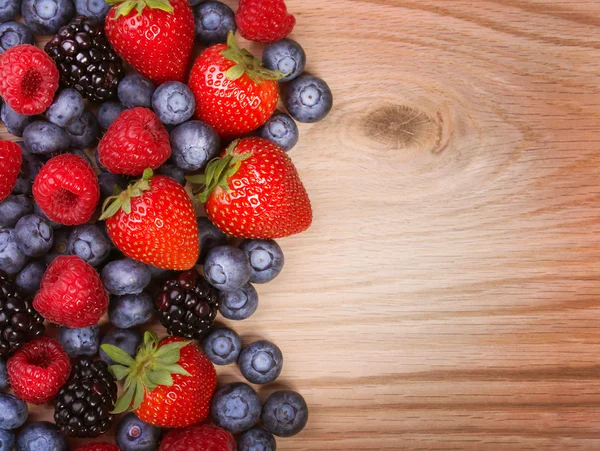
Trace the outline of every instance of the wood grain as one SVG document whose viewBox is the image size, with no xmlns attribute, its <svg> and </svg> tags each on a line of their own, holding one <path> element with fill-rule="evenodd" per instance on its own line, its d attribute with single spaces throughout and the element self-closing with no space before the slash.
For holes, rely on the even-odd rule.
<svg viewBox="0 0 600 451">
<path fill-rule="evenodd" d="M 308 70 L 328 81 L 335 95 L 335 109 L 323 123 L 301 126 L 301 141 L 291 153 L 314 204 L 315 222 L 309 232 L 281 241 L 287 258 L 284 272 L 273 283 L 258 287 L 262 305 L 251 319 L 235 326 L 246 342 L 265 337 L 280 345 L 286 360 L 280 383 L 260 390 L 262 396 L 282 386 L 298 389 L 312 408 L 307 429 L 297 437 L 278 440 L 278 450 L 600 450 L 600 333 L 600 262 L 600 152 L 600 3 L 593 1 L 570 1 L 286 0 L 298 23 L 292 37 L 303 43 L 309 57 Z M 242 379 L 235 367 L 220 370 L 223 382 Z"/>
</svg>

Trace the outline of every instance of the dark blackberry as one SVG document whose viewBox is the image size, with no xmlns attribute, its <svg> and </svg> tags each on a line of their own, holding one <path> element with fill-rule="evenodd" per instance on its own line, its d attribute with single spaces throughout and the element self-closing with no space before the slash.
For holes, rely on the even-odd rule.
<svg viewBox="0 0 600 451">
<path fill-rule="evenodd" d="M 32 298 L 24 294 L 24 292 L 13 283 L 5 272 L 0 271 L 0 356 L 7 357 L 23 345 L 33 339 L 42 336 L 45 330 L 44 323 L 44 319 L 33 307 L 33 303 Z"/>
<path fill-rule="evenodd" d="M 117 85 L 124 75 L 123 64 L 122 60 L 110 45 L 104 32 L 102 24 L 92 22 L 84 16 L 77 16 L 67 25 L 60 28 L 58 32 L 45 46 L 45 50 L 55 61 L 59 70 L 61 86 L 73 88 L 80 92 L 82 96 L 92 101 L 101 102 L 117 97 Z"/>
<path fill-rule="evenodd" d="M 55 408 L 54 419 L 57 426 L 67 435 L 75 437 L 96 437 L 107 432 L 113 423 L 113 415 L 109 414 L 113 410 L 117 395 L 117 385 L 105 362 L 101 360 L 92 360 L 88 358 L 79 358 L 73 365 L 70 377 L 66 384 L 62 387 L 55 401 Z"/>
<path fill-rule="evenodd" d="M 207 281 L 194 270 L 190 270 L 179 274 L 176 278 L 170 279 L 164 283 L 155 303 L 161 323 L 166 327 L 169 334 L 192 339 L 203 339 L 212 328 L 218 309 L 218 291 L 209 285 Z"/>
</svg>

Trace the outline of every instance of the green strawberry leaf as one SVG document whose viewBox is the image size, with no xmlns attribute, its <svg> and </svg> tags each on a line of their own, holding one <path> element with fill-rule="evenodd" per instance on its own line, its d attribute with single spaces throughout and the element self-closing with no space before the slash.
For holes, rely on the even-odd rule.
<svg viewBox="0 0 600 451">
<path fill-rule="evenodd" d="M 180 365 L 176 364 L 170 364 L 168 365 L 161 365 L 161 369 L 168 371 L 171 375 L 178 374 L 178 375 L 191 376 L 191 374 Z"/>
<path fill-rule="evenodd" d="M 233 66 L 226 71 L 225 76 L 230 80 L 236 80 L 240 78 L 245 72 L 245 67 L 240 64 L 235 64 L 237 65 Z"/>
<path fill-rule="evenodd" d="M 135 386 L 130 385 L 117 400 L 115 404 L 114 408 L 110 413 L 114 414 L 118 414 L 124 412 L 130 408 L 133 397 L 135 393 Z"/>
<path fill-rule="evenodd" d="M 151 382 L 146 374 L 147 373 L 143 373 L 140 378 L 142 383 L 148 392 L 152 392 L 153 390 L 157 388 L 157 385 Z"/>
<path fill-rule="evenodd" d="M 169 387 L 173 385 L 173 380 L 171 374 L 167 370 L 161 369 L 156 369 L 152 370 L 148 370 L 146 374 L 150 382 L 157 385 L 169 386 Z"/>
<path fill-rule="evenodd" d="M 158 345 L 158 337 L 155 332 L 150 331 L 146 331 L 144 334 L 144 344 L 147 345 L 152 342 L 156 345 Z"/>
<path fill-rule="evenodd" d="M 178 342 L 173 342 L 162 346 L 158 349 L 154 355 L 155 359 L 158 359 L 168 355 L 173 355 L 174 352 L 179 353 L 180 350 L 191 343 L 191 341 L 176 341 Z"/>
<path fill-rule="evenodd" d="M 134 364 L 134 360 L 131 356 L 121 349 L 113 345 L 108 344 L 104 344 L 100 347 L 109 357 L 117 363 L 125 366 L 130 367 Z"/>
<path fill-rule="evenodd" d="M 145 389 L 143 383 L 142 385 L 141 381 L 137 381 L 135 385 L 135 395 L 134 397 L 132 409 L 134 410 L 138 408 L 141 404 L 144 398 L 145 393 Z"/>
<path fill-rule="evenodd" d="M 206 175 L 204 174 L 198 174 L 194 175 L 186 175 L 185 177 L 187 181 L 193 184 L 195 184 L 202 185 L 206 183 Z"/>
<path fill-rule="evenodd" d="M 174 9 L 170 2 L 167 0 L 145 0 L 145 3 L 152 9 L 157 9 L 162 10 L 169 13 L 173 13 Z"/>
<path fill-rule="evenodd" d="M 126 377 L 130 373 L 131 369 L 128 367 L 121 365 L 113 365 L 109 367 L 109 369 L 114 376 L 116 380 L 121 380 Z"/>
</svg>

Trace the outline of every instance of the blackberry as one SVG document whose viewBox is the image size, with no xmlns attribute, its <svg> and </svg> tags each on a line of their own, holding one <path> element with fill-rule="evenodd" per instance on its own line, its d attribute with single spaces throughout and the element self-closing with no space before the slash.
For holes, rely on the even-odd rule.
<svg viewBox="0 0 600 451">
<path fill-rule="evenodd" d="M 33 307 L 33 303 L 32 298 L 24 294 L 24 292 L 13 283 L 5 272 L 0 271 L 0 356 L 7 357 L 27 342 L 43 335 L 45 330 L 44 323 L 44 319 Z"/>
<path fill-rule="evenodd" d="M 203 339 L 212 328 L 218 309 L 218 291 L 209 285 L 207 281 L 194 270 L 190 270 L 179 274 L 176 278 L 170 279 L 165 282 L 155 302 L 161 323 L 166 327 L 169 334 L 192 339 Z"/>
<path fill-rule="evenodd" d="M 55 408 L 54 419 L 57 426 L 67 435 L 75 437 L 96 437 L 107 432 L 113 423 L 113 415 L 109 414 L 113 410 L 117 395 L 117 385 L 105 362 L 101 360 L 92 360 L 88 358 L 80 358 L 74 362 L 69 380 L 61 389 L 55 401 Z"/>
<path fill-rule="evenodd" d="M 84 16 L 77 16 L 67 25 L 60 28 L 58 32 L 45 46 L 45 50 L 55 61 L 60 73 L 61 86 L 75 88 L 84 97 L 92 101 L 101 102 L 117 97 L 117 87 L 124 74 L 123 64 L 122 60 L 110 45 L 104 32 L 102 24 L 93 22 Z"/>
</svg>

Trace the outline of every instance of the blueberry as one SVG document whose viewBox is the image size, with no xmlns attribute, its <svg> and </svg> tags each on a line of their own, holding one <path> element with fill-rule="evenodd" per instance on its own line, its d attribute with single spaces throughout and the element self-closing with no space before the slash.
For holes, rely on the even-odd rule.
<svg viewBox="0 0 600 451">
<path fill-rule="evenodd" d="M 18 428 L 24 424 L 28 416 L 28 411 L 27 404 L 22 400 L 12 395 L 4 393 L 0 393 L 0 428 L 10 430 Z"/>
<path fill-rule="evenodd" d="M 111 6 L 103 0 L 75 0 L 75 7 L 77 15 L 87 16 L 87 18 L 95 22 L 103 24 L 106 16 L 110 10 Z"/>
<path fill-rule="evenodd" d="M 204 351 L 208 358 L 216 365 L 227 365 L 236 361 L 242 349 L 241 337 L 232 329 L 225 327 L 215 329 L 204 339 L 203 346 Z"/>
<path fill-rule="evenodd" d="M 170 133 L 170 142 L 172 150 L 172 158 L 177 166 L 187 171 L 195 171 L 204 169 L 208 163 L 219 154 L 221 142 L 219 136 L 211 126 L 201 121 L 192 120 L 178 126 Z"/>
<path fill-rule="evenodd" d="M 19 433 L 17 439 L 17 451 L 68 451 L 68 446 L 66 436 L 62 434 L 54 424 L 45 421 L 28 423 Z"/>
<path fill-rule="evenodd" d="M 161 85 L 157 88 L 152 96 L 152 108 L 161 122 L 167 124 L 180 124 L 191 118 L 195 110 L 195 98 L 190 88 L 183 83 L 176 81 L 169 81 Z"/>
<path fill-rule="evenodd" d="M 23 132 L 23 138 L 26 146 L 33 154 L 49 154 L 68 149 L 70 140 L 67 132 L 58 126 L 50 122 L 39 120 L 28 125 Z"/>
<path fill-rule="evenodd" d="M 105 130 L 109 128 L 114 121 L 126 108 L 119 102 L 113 101 L 109 101 L 103 103 L 99 108 L 97 112 L 97 118 L 100 125 Z M 96 0 L 99 1 L 105 1 L 103 0 Z"/>
<path fill-rule="evenodd" d="M 197 217 L 197 221 L 199 236 L 200 255 L 198 260 L 201 264 L 205 261 L 208 251 L 214 247 L 227 244 L 227 235 L 219 229 L 206 217 Z"/>
<path fill-rule="evenodd" d="M 281 71 L 285 76 L 278 81 L 285 82 L 291 81 L 298 77 L 304 70 L 306 63 L 306 55 L 300 44 L 293 40 L 289 39 L 282 39 L 267 46 L 263 52 L 262 58 L 263 64 L 268 69 Z"/>
<path fill-rule="evenodd" d="M 303 397 L 299 394 L 293 391 L 287 390 L 273 392 L 266 401 L 263 407 L 261 417 L 264 427 L 270 432 L 277 436 L 283 437 L 287 437 L 295 435 L 301 431 L 306 425 L 308 418 L 308 407 Z"/>
<path fill-rule="evenodd" d="M 243 383 L 230 383 L 217 390 L 213 397 L 211 404 L 211 416 L 212 420 L 216 425 L 229 431 L 234 434 L 248 430 L 256 424 L 260 418 L 261 406 L 261 402 L 259 396 L 253 388 L 247 384 Z"/>
<path fill-rule="evenodd" d="M 106 172 L 103 172 L 98 176 L 101 199 L 103 201 L 108 197 L 112 196 L 114 191 L 115 186 L 118 186 L 122 190 L 126 189 L 129 183 L 127 179 L 120 175 L 110 173 Z"/>
<path fill-rule="evenodd" d="M 172 271 L 168 269 L 160 268 L 150 265 L 149 265 L 152 277 L 152 279 L 164 279 L 168 277 L 169 277 L 172 272 Z"/>
<path fill-rule="evenodd" d="M 35 260 L 28 263 L 19 273 L 16 278 L 16 284 L 26 293 L 30 295 L 36 294 L 40 287 L 41 281 L 46 269 L 46 265 L 43 261 Z"/>
<path fill-rule="evenodd" d="M 13 431 L 2 429 L 0 429 L 0 451 L 13 451 L 16 443 L 16 439 L 15 434 Z"/>
<path fill-rule="evenodd" d="M 196 40 L 205 45 L 209 45 L 226 42 L 230 31 L 235 33 L 237 29 L 234 13 L 230 7 L 219 1 L 206 1 L 194 7 L 195 29 Z"/>
<path fill-rule="evenodd" d="M 47 35 L 53 35 L 63 26 L 69 23 L 75 14 L 75 10 L 71 0 L 22 0 L 21 13 L 26 24 L 34 34 Z"/>
<path fill-rule="evenodd" d="M 15 194 L 31 194 L 33 182 L 41 167 L 42 163 L 41 158 L 30 153 L 23 142 L 18 142 L 22 149 L 22 160 L 21 171 L 12 192 Z"/>
<path fill-rule="evenodd" d="M 64 128 L 72 124 L 80 118 L 84 111 L 85 107 L 83 98 L 77 90 L 71 88 L 67 88 L 60 92 L 55 98 L 53 102 L 46 111 L 46 117 L 49 121 L 62 128 Z"/>
<path fill-rule="evenodd" d="M 24 216 L 20 219 L 15 226 L 15 240 L 20 250 L 29 257 L 39 257 L 49 252 L 53 244 L 53 230 L 50 224 L 42 218 L 33 214 Z"/>
<path fill-rule="evenodd" d="M 261 340 L 252 343 L 243 349 L 239 357 L 238 362 L 242 375 L 250 382 L 256 384 L 266 384 L 275 381 L 279 376 L 282 370 L 283 364 L 283 356 L 280 349 L 276 345 L 269 341 L 265 340 Z"/>
<path fill-rule="evenodd" d="M 124 329 L 147 323 L 152 317 L 154 306 L 152 298 L 147 292 L 142 292 L 138 294 L 131 294 L 120 296 L 112 296 L 109 307 L 108 312 L 110 322 L 115 326 Z"/>
<path fill-rule="evenodd" d="M 289 83 L 285 91 L 284 99 L 284 103 L 290 115 L 296 120 L 300 122 L 312 123 L 317 122 L 325 118 L 332 108 L 333 104 L 333 99 L 331 91 L 326 82 L 319 78 L 308 75 L 302 75 Z"/>
<path fill-rule="evenodd" d="M 102 226 L 98 224 L 86 224 L 75 227 L 69 235 L 67 253 L 78 256 L 92 266 L 96 266 L 102 263 L 107 259 L 112 248 L 111 242 L 106 232 Z"/>
<path fill-rule="evenodd" d="M 13 21 L 0 24 L 0 54 L 9 49 L 18 45 L 25 44 L 34 44 L 34 38 L 31 32 L 24 24 L 14 21 Z"/>
<path fill-rule="evenodd" d="M 102 338 L 100 346 L 107 344 L 113 345 L 121 349 L 134 358 L 138 347 L 142 342 L 142 337 L 140 333 L 133 329 L 127 329 L 113 328 Z M 99 354 L 101 359 L 105 361 L 107 364 L 112 365 L 116 363 L 100 348 Z"/>
<path fill-rule="evenodd" d="M 288 115 L 284 113 L 277 113 L 268 119 L 266 123 L 257 130 L 258 136 L 271 141 L 278 145 L 287 152 L 293 148 L 297 143 L 299 138 L 299 130 L 294 120 Z"/>
<path fill-rule="evenodd" d="M 216 288 L 222 291 L 234 291 L 243 286 L 248 282 L 251 272 L 251 268 L 245 253 L 239 249 L 233 246 L 217 246 L 208 251 L 203 269 L 208 282 Z"/>
<path fill-rule="evenodd" d="M 3 0 L 0 4 L 0 22 L 4 22 L 13 21 L 19 14 L 21 6 L 21 0 Z"/>
<path fill-rule="evenodd" d="M 276 451 L 276 440 L 272 434 L 264 429 L 259 427 L 255 427 L 241 434 L 238 440 L 237 447 L 237 451 Z"/>
<path fill-rule="evenodd" d="M 258 306 L 258 294 L 256 289 L 249 283 L 239 289 L 228 292 L 219 292 L 219 310 L 224 317 L 231 320 L 244 320 L 250 317 L 256 310 Z"/>
<path fill-rule="evenodd" d="M 3 103 L 0 112 L 0 118 L 6 127 L 9 133 L 13 135 L 18 137 L 22 137 L 24 132 L 25 128 L 32 123 L 32 116 L 21 115 L 10 108 L 7 103 Z"/>
<path fill-rule="evenodd" d="M 9 386 L 9 382 L 6 365 L 6 361 L 2 358 L 0 356 L 0 390 L 4 390 L 8 388 Z"/>
<path fill-rule="evenodd" d="M 24 216 L 33 213 L 33 201 L 27 196 L 10 194 L 0 204 L 0 227 L 9 228 L 14 227 L 18 220 Z"/>
<path fill-rule="evenodd" d="M 99 137 L 100 133 L 100 126 L 93 112 L 87 111 L 82 114 L 81 118 L 76 121 L 65 129 L 69 135 L 69 142 L 71 146 L 77 149 L 84 149 L 95 144 Z"/>
<path fill-rule="evenodd" d="M 141 293 L 146 286 L 151 282 L 151 275 L 149 266 L 145 264 L 129 258 L 109 262 L 102 270 L 101 277 L 103 283 L 107 291 L 114 295 L 136 294 Z"/>
<path fill-rule="evenodd" d="M 38 204 L 34 203 L 34 214 L 43 218 L 50 223 L 53 229 L 59 229 L 63 227 L 63 225 L 50 220 L 47 216 L 41 209 Z"/>
<path fill-rule="evenodd" d="M 71 232 L 71 228 L 60 228 L 58 229 L 54 228 L 53 244 L 52 248 L 49 253 L 44 256 L 44 262 L 48 265 L 57 257 L 63 255 L 69 255 L 68 250 L 68 239 Z"/>
<path fill-rule="evenodd" d="M 12 275 L 17 274 L 24 267 L 27 262 L 28 258 L 18 247 L 15 238 L 14 229 L 0 229 L 0 270 Z"/>
<path fill-rule="evenodd" d="M 161 433 L 161 429 L 152 425 L 146 423 L 142 421 L 133 413 L 127 413 L 121 420 L 117 426 L 115 434 L 116 443 L 122 451 L 154 451 L 158 448 L 158 444 Z"/>
<path fill-rule="evenodd" d="M 70 357 L 83 356 L 95 356 L 98 352 L 100 340 L 100 333 L 98 324 L 93 326 L 81 328 L 70 328 L 62 326 L 58 329 L 57 339 L 65 351 Z"/>
<path fill-rule="evenodd" d="M 239 246 L 246 254 L 251 266 L 251 271 L 250 282 L 255 283 L 265 283 L 274 279 L 282 270 L 284 263 L 284 256 L 280 246 L 273 240 L 245 239 Z"/>
<path fill-rule="evenodd" d="M 164 175 L 169 177 L 173 179 L 178 183 L 183 186 L 187 185 L 186 184 L 185 174 L 184 170 L 180 168 L 173 164 L 166 163 L 159 167 L 156 171 L 157 174 Z"/>
<path fill-rule="evenodd" d="M 150 80 L 143 76 L 138 74 L 132 74 L 124 77 L 118 85 L 118 98 L 125 107 L 129 108 L 133 108 L 138 106 L 148 108 L 152 108 L 152 97 L 156 88 L 154 84 Z"/>
</svg>

